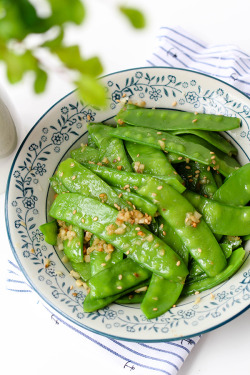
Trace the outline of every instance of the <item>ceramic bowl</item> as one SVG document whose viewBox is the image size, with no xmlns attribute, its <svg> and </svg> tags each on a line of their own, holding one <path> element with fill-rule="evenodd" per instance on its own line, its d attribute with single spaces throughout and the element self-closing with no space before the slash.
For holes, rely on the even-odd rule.
<svg viewBox="0 0 250 375">
<path fill-rule="evenodd" d="M 196 302 L 197 296 L 191 296 L 182 300 L 178 305 L 157 319 L 147 320 L 141 311 L 139 305 L 123 305 L 113 304 L 97 312 L 85 313 L 82 308 L 85 292 L 84 288 L 71 287 L 74 283 L 69 273 L 69 268 L 61 260 L 61 256 L 54 247 L 47 244 L 38 228 L 43 223 L 47 221 L 52 194 L 48 180 L 54 173 L 59 163 L 69 155 L 69 151 L 87 142 L 87 134 L 86 123 L 93 122 L 111 121 L 120 108 L 119 100 L 125 95 L 135 102 L 146 101 L 146 107 L 172 108 L 173 102 L 177 103 L 174 109 L 235 116 L 241 118 L 241 127 L 225 134 L 238 149 L 239 153 L 238 160 L 243 164 L 250 161 L 250 100 L 240 91 L 221 81 L 199 73 L 185 70 L 169 68 L 153 68 L 147 67 L 118 72 L 103 77 L 102 81 L 106 88 L 109 104 L 106 110 L 95 109 L 80 101 L 76 92 L 72 92 L 51 107 L 37 122 L 24 140 L 16 155 L 9 176 L 6 197 L 6 221 L 10 243 L 16 259 L 22 271 L 32 287 L 48 305 L 69 321 L 79 326 L 110 337 L 135 341 L 164 341 L 193 336 L 211 330 L 228 322 L 249 308 L 250 288 L 250 261 L 249 250 L 243 264 L 237 273 L 229 280 L 210 290 L 200 294 L 200 303 Z M 46 259 L 50 259 L 50 267 L 45 267 Z M 245 248 L 250 249 L 249 242 Z"/>
</svg>

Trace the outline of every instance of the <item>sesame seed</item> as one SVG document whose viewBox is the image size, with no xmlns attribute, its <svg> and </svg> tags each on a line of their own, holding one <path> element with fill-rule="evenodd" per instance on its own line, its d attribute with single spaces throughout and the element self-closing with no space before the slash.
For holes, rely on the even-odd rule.
<svg viewBox="0 0 250 375">
<path fill-rule="evenodd" d="M 153 311 L 157 311 L 159 309 L 157 308 L 153 308 Z"/>
<path fill-rule="evenodd" d="M 142 237 L 145 236 L 145 235 L 146 234 L 141 231 L 139 231 L 138 233 L 137 231 L 137 235 L 142 236 Z"/>
<path fill-rule="evenodd" d="M 121 198 L 123 194 L 121 192 L 118 196 L 118 198 Z"/>
<path fill-rule="evenodd" d="M 122 288 L 122 286 L 117 286 L 117 289 L 121 290 Z"/>
<path fill-rule="evenodd" d="M 134 228 L 138 231 L 140 230 L 140 227 L 138 227 Z"/>
<path fill-rule="evenodd" d="M 60 172 L 59 175 L 61 178 L 63 176 L 63 172 Z"/>
<path fill-rule="evenodd" d="M 174 107 L 177 105 L 177 101 L 174 101 L 172 104 L 173 108 Z"/>
<path fill-rule="evenodd" d="M 197 119 L 193 119 L 192 122 L 193 123 L 197 122 Z"/>
<path fill-rule="evenodd" d="M 158 195 L 156 193 L 152 193 L 152 196 L 155 197 Z"/>
<path fill-rule="evenodd" d="M 175 304 L 171 307 L 175 308 L 177 306 Z"/>
<path fill-rule="evenodd" d="M 161 224 L 160 227 L 162 230 L 164 225 L 162 224 Z"/>
<path fill-rule="evenodd" d="M 185 166 L 186 169 L 191 169 L 191 167 L 189 166 Z"/>
<path fill-rule="evenodd" d="M 166 233 L 166 232 L 164 231 L 162 232 L 165 237 Z"/>
<path fill-rule="evenodd" d="M 198 112 L 194 112 L 195 115 L 198 115 Z"/>
<path fill-rule="evenodd" d="M 76 178 L 75 174 L 73 177 L 72 175 L 72 180 L 75 180 Z"/>
<path fill-rule="evenodd" d="M 197 295 L 201 292 L 197 291 L 196 290 L 195 295 Z"/>
<path fill-rule="evenodd" d="M 158 299 L 157 295 L 156 297 L 152 297 L 153 300 L 158 300 Z"/>
<path fill-rule="evenodd" d="M 212 164 L 216 165 L 214 164 L 216 164 L 216 160 L 212 160 Z"/>
<path fill-rule="evenodd" d="M 198 174 L 200 173 L 200 170 L 196 170 L 195 173 Z"/>
<path fill-rule="evenodd" d="M 125 185 L 123 189 L 127 189 L 131 186 L 128 184 L 126 185 Z"/>
<path fill-rule="evenodd" d="M 129 255 L 130 251 L 128 250 L 126 253 L 126 255 Z"/>
<path fill-rule="evenodd" d="M 181 262 L 179 261 L 177 261 L 176 265 L 179 266 L 180 266 Z"/>
<path fill-rule="evenodd" d="M 73 214 L 76 214 L 77 211 L 75 210 L 73 210 Z"/>
<path fill-rule="evenodd" d="M 214 154 L 214 152 L 212 151 L 210 151 L 210 154 Z"/>
<path fill-rule="evenodd" d="M 210 166 L 208 166 L 207 169 L 207 171 L 210 171 Z"/>
<path fill-rule="evenodd" d="M 158 185 L 157 190 L 161 190 L 163 188 L 162 184 L 161 186 L 159 186 Z"/>
<path fill-rule="evenodd" d="M 173 174 L 177 175 L 178 174 L 175 170 L 173 173 Z"/>
<path fill-rule="evenodd" d="M 201 253 L 202 251 L 202 249 L 198 248 L 198 252 Z"/>
<path fill-rule="evenodd" d="M 98 219 L 98 217 L 94 217 L 93 220 L 93 221 L 97 221 Z"/>
<path fill-rule="evenodd" d="M 195 304 L 198 304 L 201 300 L 201 298 L 199 297 L 195 300 Z"/>
<path fill-rule="evenodd" d="M 119 161 L 122 159 L 118 156 L 117 159 Z"/>
<path fill-rule="evenodd" d="M 179 159 L 177 160 L 182 160 L 184 158 L 181 156 L 177 158 Z"/>
<path fill-rule="evenodd" d="M 164 256 L 165 254 L 165 250 L 163 249 L 162 248 L 159 252 L 160 256 Z"/>
<path fill-rule="evenodd" d="M 69 165 L 72 167 L 76 166 L 75 165 L 73 162 Z"/>
<path fill-rule="evenodd" d="M 83 224 L 85 222 L 84 218 L 82 218 L 81 221 Z"/>
<path fill-rule="evenodd" d="M 215 159 L 217 157 L 214 155 L 210 157 L 212 158 L 210 159 Z"/>
<path fill-rule="evenodd" d="M 123 277 L 121 273 L 118 277 L 119 280 L 122 280 L 122 276 Z"/>
<path fill-rule="evenodd" d="M 161 135 L 163 133 L 161 132 L 157 132 L 158 135 Z"/>
<path fill-rule="evenodd" d="M 101 266 L 104 267 L 106 266 L 106 263 L 102 263 Z"/>
<path fill-rule="evenodd" d="M 139 155 L 141 154 L 137 154 L 137 157 L 141 156 Z"/>
<path fill-rule="evenodd" d="M 117 166 L 117 170 L 122 170 L 122 166 Z"/>
</svg>

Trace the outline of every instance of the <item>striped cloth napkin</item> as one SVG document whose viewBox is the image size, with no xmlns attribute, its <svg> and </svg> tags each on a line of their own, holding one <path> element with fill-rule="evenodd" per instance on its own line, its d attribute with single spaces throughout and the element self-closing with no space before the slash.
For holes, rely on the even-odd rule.
<svg viewBox="0 0 250 375">
<path fill-rule="evenodd" d="M 245 53 L 235 46 L 227 45 L 219 45 L 209 46 L 190 35 L 179 27 L 175 28 L 161 27 L 159 32 L 157 48 L 147 61 L 148 66 L 165 66 L 181 68 L 193 70 L 210 75 L 227 82 L 249 95 L 250 95 L 250 57 Z M 133 372 L 138 375 L 145 375 L 155 373 L 162 373 L 168 375 L 176 375 L 188 355 L 194 346 L 199 340 L 200 336 L 195 337 L 178 341 L 154 343 L 137 343 L 115 340 L 93 333 L 73 324 L 65 319 L 41 301 L 41 304 L 48 310 L 50 319 L 51 315 L 58 323 L 58 330 L 63 324 L 84 337 L 83 339 L 92 341 L 96 344 L 99 350 L 106 351 L 107 355 L 113 361 L 119 362 L 123 361 L 123 367 L 129 370 L 137 370 Z M 11 291 L 26 293 L 32 292 L 31 288 L 24 278 L 20 270 L 14 260 L 9 260 L 8 269 L 8 289 Z"/>
</svg>

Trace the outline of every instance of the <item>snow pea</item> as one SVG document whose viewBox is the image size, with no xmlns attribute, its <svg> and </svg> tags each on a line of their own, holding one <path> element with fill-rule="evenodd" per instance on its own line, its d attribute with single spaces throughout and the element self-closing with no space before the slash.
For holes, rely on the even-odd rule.
<svg viewBox="0 0 250 375">
<path fill-rule="evenodd" d="M 165 155 L 162 151 L 149 146 L 127 141 L 125 144 L 127 150 L 134 163 L 134 170 L 136 165 L 135 163 L 139 163 L 144 166 L 143 173 L 150 174 L 156 176 L 171 176 L 176 178 L 182 183 L 183 181 L 172 166 Z"/>
<path fill-rule="evenodd" d="M 222 271 L 226 265 L 226 260 L 221 248 L 210 230 L 208 226 L 202 218 L 197 218 L 197 213 L 192 205 L 188 200 L 169 185 L 162 183 L 162 188 L 159 190 L 157 189 L 159 185 L 157 179 L 151 179 L 146 185 L 138 189 L 137 193 L 153 201 L 158 206 L 158 210 L 161 215 L 172 227 L 185 244 L 188 249 L 190 254 L 197 262 L 204 271 L 210 276 L 214 276 Z"/>
<path fill-rule="evenodd" d="M 200 194 L 208 197 L 211 198 L 213 197 L 217 190 L 217 185 L 214 179 L 214 177 L 211 170 L 207 170 L 207 167 L 199 163 L 196 163 L 197 171 L 200 170 L 198 183 L 200 190 Z"/>
<path fill-rule="evenodd" d="M 239 237 L 230 236 L 226 236 L 225 239 L 224 237 L 220 243 L 220 245 L 223 250 L 226 257 L 227 258 L 229 258 L 231 255 L 233 250 L 234 250 L 241 246 L 242 242 L 241 238 Z"/>
<path fill-rule="evenodd" d="M 205 290 L 210 289 L 216 286 L 225 281 L 236 273 L 242 264 L 244 259 L 245 254 L 245 250 L 243 248 L 239 248 L 234 251 L 233 252 L 228 261 L 228 264 L 226 268 L 220 273 L 217 276 L 213 277 L 208 277 L 198 281 L 188 284 L 185 285 L 183 289 L 182 295 L 185 296 L 194 294 L 196 292 L 201 292 Z"/>
<path fill-rule="evenodd" d="M 53 176 L 49 179 L 51 187 L 52 187 L 54 191 L 58 194 L 65 192 L 69 192 L 69 190 L 67 189 L 56 175 Z"/>
<path fill-rule="evenodd" d="M 172 308 L 178 299 L 183 289 L 184 283 L 175 283 L 163 278 L 163 277 L 153 274 L 147 291 L 143 300 L 141 304 L 141 309 L 145 316 L 149 319 L 157 318 L 159 316 L 163 314 L 171 308 Z"/>
<path fill-rule="evenodd" d="M 86 282 L 87 281 L 90 279 L 91 275 L 91 273 L 90 262 L 83 262 L 77 263 L 70 261 L 72 262 L 70 262 L 73 269 L 74 270 L 79 274 L 82 280 Z"/>
<path fill-rule="evenodd" d="M 138 285 L 133 291 L 122 296 L 117 299 L 116 302 L 118 304 L 140 304 L 143 300 L 144 297 L 146 293 L 146 290 L 148 286 L 150 281 L 145 281 L 144 285 L 143 282 L 140 287 L 139 289 Z"/>
<path fill-rule="evenodd" d="M 146 213 L 154 218 L 154 214 L 155 216 L 157 210 L 157 206 L 148 200 L 143 197 L 140 196 L 134 192 L 130 192 L 125 190 L 117 189 L 119 188 L 114 188 L 119 197 L 121 195 L 127 202 L 131 202 L 137 209 L 144 213 Z"/>
<path fill-rule="evenodd" d="M 105 163 L 110 167 L 116 169 L 121 167 L 124 171 L 132 171 L 131 165 L 129 161 L 122 141 L 110 135 L 111 126 L 100 124 L 88 124 L 88 130 L 97 145 L 99 149 L 100 155 L 100 162 L 106 159 Z"/>
<path fill-rule="evenodd" d="M 219 134 L 215 132 L 202 130 L 197 130 L 199 129 L 193 130 L 194 129 L 187 130 L 183 129 L 185 130 L 175 130 L 170 132 L 170 134 L 176 135 L 185 134 L 192 134 L 204 139 L 205 140 L 209 143 L 214 146 L 218 149 L 227 154 L 230 156 L 239 154 L 238 153 L 238 151 L 236 147 L 235 147 L 222 136 Z"/>
<path fill-rule="evenodd" d="M 240 168 L 240 164 L 232 157 L 229 156 L 210 144 L 206 141 L 203 139 L 191 134 L 190 134 L 178 136 L 184 140 L 200 145 L 210 150 L 210 152 L 215 154 L 210 154 L 211 160 L 213 160 L 211 165 L 214 169 L 219 171 L 222 175 L 226 177 L 233 173 L 239 168 Z"/>
<path fill-rule="evenodd" d="M 174 110 L 158 109 L 151 109 L 134 106 L 129 104 L 124 106 L 115 118 L 118 122 L 122 121 L 131 125 L 133 125 L 160 130 L 192 129 L 208 130 L 213 131 L 222 131 L 234 129 L 240 127 L 240 119 L 235 117 L 227 117 L 219 115 L 186 112 Z"/>
<path fill-rule="evenodd" d="M 89 147 L 97 149 L 98 147 L 90 133 L 88 131 L 88 140 L 87 144 Z"/>
<path fill-rule="evenodd" d="M 121 292 L 121 290 L 126 290 L 137 285 L 143 281 L 147 280 L 152 275 L 150 271 L 142 267 L 136 262 L 130 258 L 126 258 L 93 276 L 89 279 L 88 284 L 90 288 L 90 296 L 94 298 L 103 298 L 111 296 L 117 294 Z"/>
<path fill-rule="evenodd" d="M 63 249 L 65 254 L 70 261 L 75 263 L 79 263 L 83 262 L 83 236 L 84 238 L 83 230 L 77 226 L 76 225 L 72 225 L 72 231 L 74 231 L 75 232 L 75 236 L 70 240 L 68 239 L 63 241 Z M 71 224 L 66 223 L 67 226 Z"/>
<path fill-rule="evenodd" d="M 188 265 L 189 257 L 189 251 L 182 239 L 176 232 L 170 224 L 161 216 L 159 216 L 158 219 L 158 232 L 157 236 L 161 239 L 177 253 L 182 258 L 186 265 Z"/>
<path fill-rule="evenodd" d="M 117 263 L 123 259 L 123 253 L 122 251 L 118 251 L 115 249 L 110 253 L 105 252 L 103 249 L 99 249 L 97 248 L 90 253 L 90 260 L 91 276 L 93 276 L 101 271 L 110 267 L 114 264 Z M 97 238 L 96 236 L 91 236 L 90 246 L 93 246 L 93 244 Z"/>
<path fill-rule="evenodd" d="M 193 161 L 191 161 L 188 163 L 183 162 L 177 165 L 176 164 L 176 169 L 179 174 L 185 182 L 185 187 L 190 190 L 192 191 L 196 191 L 197 189 L 199 179 L 199 175 L 197 175 L 196 170 L 197 170 L 196 163 Z M 205 168 L 207 168 L 206 165 Z"/>
<path fill-rule="evenodd" d="M 202 196 L 186 190 L 183 194 L 197 210 L 197 211 L 201 213 L 204 219 L 210 228 L 214 233 L 222 235 L 237 236 L 242 236 L 246 235 L 250 233 L 250 207 L 241 207 L 231 206 L 206 198 Z"/>
<path fill-rule="evenodd" d="M 99 200 L 104 201 L 111 206 L 117 205 L 122 208 L 130 207 L 123 199 L 118 197 L 115 191 L 99 177 L 88 169 L 74 160 L 69 158 L 64 161 L 60 163 L 57 172 L 57 176 L 66 188 L 71 192 L 76 193 L 80 193 L 86 196 L 91 196 Z"/>
<path fill-rule="evenodd" d="M 222 186 L 218 189 L 214 195 L 213 199 L 219 202 L 222 202 L 226 204 L 233 205 L 243 205 L 241 206 L 247 205 L 250 200 L 250 162 L 241 167 L 237 170 L 230 176 L 226 180 Z"/>
<path fill-rule="evenodd" d="M 57 238 L 58 228 L 56 220 L 53 220 L 49 222 L 41 225 L 39 226 L 39 230 L 43 233 L 44 237 L 44 239 L 47 243 L 53 245 L 54 247 L 57 243 Z"/>
<path fill-rule="evenodd" d="M 150 179 L 153 177 L 151 175 L 141 174 L 123 171 L 116 171 L 110 168 L 102 166 L 90 164 L 83 165 L 92 171 L 110 185 L 122 189 L 126 186 L 133 191 L 137 191 L 137 188 L 147 183 L 148 179 Z M 175 177 L 162 176 L 160 180 L 164 181 L 175 188 L 175 189 L 181 193 L 186 189 Z"/>
<path fill-rule="evenodd" d="M 108 305 L 120 298 L 124 295 L 126 294 L 134 291 L 134 287 L 131 288 L 123 291 L 115 295 L 110 296 L 105 298 L 99 298 L 101 299 L 94 298 L 89 294 L 85 297 L 83 305 L 83 308 L 84 312 L 89 312 L 89 313 L 103 308 Z M 138 288 L 145 285 L 144 281 L 143 283 L 137 285 L 137 289 Z"/>
<path fill-rule="evenodd" d="M 79 163 L 81 164 L 90 161 L 95 163 L 99 162 L 100 158 L 100 154 L 98 150 L 95 148 L 85 145 L 82 146 L 82 147 L 71 151 L 71 158 L 75 160 Z"/>
<path fill-rule="evenodd" d="M 223 182 L 222 175 L 216 171 L 212 170 L 214 171 L 212 171 L 215 182 L 217 186 L 217 188 L 220 188 L 222 186 Z"/>
<path fill-rule="evenodd" d="M 49 213 L 51 217 L 68 222 L 92 233 L 104 240 L 123 252 L 135 261 L 139 263 L 149 270 L 176 282 L 183 281 L 188 273 L 187 268 L 182 260 L 172 249 L 146 229 L 135 224 L 126 223 L 120 228 L 116 223 L 118 211 L 109 206 L 94 199 L 75 193 L 65 193 L 57 196 L 50 209 Z"/>
<path fill-rule="evenodd" d="M 147 145 L 157 149 L 169 152 L 173 152 L 181 156 L 187 157 L 192 160 L 198 161 L 206 165 L 211 165 L 211 157 L 210 150 L 199 144 L 185 140 L 183 136 L 175 136 L 170 134 L 166 132 L 158 132 L 154 129 L 126 126 L 127 127 L 111 128 L 110 133 L 115 137 L 122 139 L 126 141 L 130 141 L 138 143 L 143 145 Z"/>
</svg>

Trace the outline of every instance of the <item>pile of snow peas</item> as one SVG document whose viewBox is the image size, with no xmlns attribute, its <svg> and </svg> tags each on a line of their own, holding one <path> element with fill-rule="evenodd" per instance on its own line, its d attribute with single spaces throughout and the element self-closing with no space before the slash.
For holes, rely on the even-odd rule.
<svg viewBox="0 0 250 375">
<path fill-rule="evenodd" d="M 92 123 L 88 124 L 88 143 L 71 152 L 71 157 L 61 162 L 55 174 L 50 179 L 50 183 L 55 192 L 55 198 L 49 212 L 53 220 L 40 226 L 46 241 L 64 251 L 65 259 L 70 262 L 78 287 L 83 286 L 88 290 L 83 305 L 84 312 L 93 312 L 114 302 L 122 304 L 139 303 L 142 311 L 148 319 L 156 318 L 175 306 L 185 296 L 202 292 L 223 282 L 235 274 L 243 262 L 245 256 L 244 243 L 250 235 L 250 162 L 242 167 L 237 160 L 237 149 L 218 132 L 239 128 L 241 122 L 238 118 L 183 112 L 172 110 L 142 108 L 133 104 L 125 104 L 116 117 L 117 126 Z"/>
</svg>

